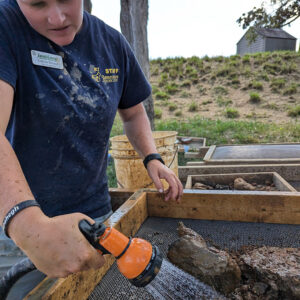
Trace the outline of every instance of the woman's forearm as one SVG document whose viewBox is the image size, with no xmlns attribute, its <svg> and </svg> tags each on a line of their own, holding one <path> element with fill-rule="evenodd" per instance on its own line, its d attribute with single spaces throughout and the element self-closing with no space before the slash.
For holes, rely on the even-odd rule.
<svg viewBox="0 0 300 300">
<path fill-rule="evenodd" d="M 120 114 L 124 124 L 124 129 L 127 136 L 129 140 L 133 146 L 142 159 L 146 156 L 151 153 L 157 153 L 157 151 L 154 140 L 152 136 L 152 133 L 149 120 L 142 104 L 136 106 L 127 110 L 121 110 Z"/>
<path fill-rule="evenodd" d="M 2 222 L 6 214 L 11 208 L 17 204 L 22 201 L 34 199 L 31 191 L 28 185 L 17 158 L 11 146 L 6 138 L 3 133 L 0 132 L 0 222 Z"/>
</svg>

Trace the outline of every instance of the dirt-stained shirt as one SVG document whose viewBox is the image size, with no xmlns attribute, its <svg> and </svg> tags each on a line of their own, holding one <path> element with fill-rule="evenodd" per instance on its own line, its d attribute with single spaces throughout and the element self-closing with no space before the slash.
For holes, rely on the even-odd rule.
<svg viewBox="0 0 300 300">
<path fill-rule="evenodd" d="M 13 107 L 6 135 L 16 153 L 30 187 L 45 214 L 51 216 L 75 212 L 81 212 L 93 217 L 98 217 L 109 212 L 111 208 L 106 172 L 109 138 L 115 115 L 118 108 L 124 109 L 134 106 L 147 98 L 151 92 L 150 86 L 124 37 L 99 19 L 84 12 L 83 26 L 71 44 L 63 47 L 57 45 L 35 31 L 28 23 L 14 0 L 0 0 L 0 79 L 9 83 L 15 90 Z"/>
</svg>

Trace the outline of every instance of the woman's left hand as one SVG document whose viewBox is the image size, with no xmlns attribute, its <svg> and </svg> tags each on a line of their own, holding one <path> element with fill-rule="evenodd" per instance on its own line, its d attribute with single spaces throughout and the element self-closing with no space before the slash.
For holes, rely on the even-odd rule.
<svg viewBox="0 0 300 300">
<path fill-rule="evenodd" d="M 183 192 L 183 187 L 179 179 L 173 171 L 166 166 L 162 164 L 159 160 L 151 160 L 147 165 L 147 170 L 149 175 L 153 181 L 154 184 L 158 191 L 162 193 L 164 192 L 165 194 L 165 201 L 174 200 L 178 202 L 179 202 L 182 196 Z M 169 185 L 169 188 L 165 191 L 162 183 L 160 179 L 165 179 Z"/>
</svg>

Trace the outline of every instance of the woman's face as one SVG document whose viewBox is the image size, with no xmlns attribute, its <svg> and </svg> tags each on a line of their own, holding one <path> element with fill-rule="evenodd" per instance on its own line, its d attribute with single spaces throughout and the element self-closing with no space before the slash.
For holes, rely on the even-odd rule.
<svg viewBox="0 0 300 300">
<path fill-rule="evenodd" d="M 83 0 L 16 0 L 22 12 L 32 28 L 42 35 L 58 45 L 63 46 L 70 44 L 73 41 L 76 34 L 80 29 L 82 25 L 83 15 Z"/>
</svg>

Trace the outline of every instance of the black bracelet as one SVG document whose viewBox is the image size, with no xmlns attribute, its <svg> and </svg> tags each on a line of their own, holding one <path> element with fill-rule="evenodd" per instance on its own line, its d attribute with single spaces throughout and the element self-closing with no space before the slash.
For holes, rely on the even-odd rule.
<svg viewBox="0 0 300 300">
<path fill-rule="evenodd" d="M 12 208 L 6 215 L 3 221 L 2 226 L 3 230 L 7 237 L 9 237 L 8 232 L 8 226 L 14 216 L 27 207 L 36 206 L 40 207 L 39 203 L 37 201 L 33 200 L 28 200 L 19 203 Z"/>
<path fill-rule="evenodd" d="M 160 154 L 158 153 L 155 153 L 147 155 L 143 161 L 143 163 L 146 169 L 147 169 L 147 164 L 152 160 L 159 160 L 162 164 L 166 164 L 165 163 L 162 158 Z"/>
</svg>

